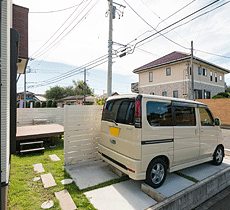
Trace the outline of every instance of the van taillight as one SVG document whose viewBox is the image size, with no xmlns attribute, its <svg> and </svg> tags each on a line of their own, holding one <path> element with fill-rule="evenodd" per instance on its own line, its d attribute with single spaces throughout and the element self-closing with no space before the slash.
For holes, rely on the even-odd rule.
<svg viewBox="0 0 230 210">
<path fill-rule="evenodd" d="M 102 114 L 104 111 L 104 110 L 106 102 L 105 102 L 103 106 Z"/>
<path fill-rule="evenodd" d="M 141 128 L 142 126 L 142 122 L 141 117 L 142 119 L 141 113 L 142 109 L 141 111 L 141 102 L 142 96 L 140 95 L 138 95 L 135 102 L 135 127 L 137 128 Z"/>
<path fill-rule="evenodd" d="M 136 101 L 135 104 L 135 117 L 136 117 L 140 118 L 141 116 L 141 101 Z"/>
</svg>

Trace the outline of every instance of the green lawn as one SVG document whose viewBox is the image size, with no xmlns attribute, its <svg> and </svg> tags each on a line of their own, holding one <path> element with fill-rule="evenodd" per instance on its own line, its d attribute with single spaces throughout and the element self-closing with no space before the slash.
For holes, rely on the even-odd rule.
<svg viewBox="0 0 230 210">
<path fill-rule="evenodd" d="M 64 161 L 63 140 L 58 140 L 57 138 L 55 148 L 46 147 L 44 154 L 42 153 L 27 154 L 22 156 L 12 155 L 11 159 L 10 180 L 8 198 L 8 209 L 15 210 L 32 210 L 41 209 L 42 203 L 48 200 L 53 200 L 54 204 L 53 208 L 49 209 L 61 209 L 58 200 L 55 198 L 54 193 L 62 190 L 67 189 L 76 205 L 78 209 L 87 210 L 91 209 L 95 209 L 83 193 L 84 191 L 80 191 L 74 182 L 71 184 L 63 186 L 60 181 L 64 179 L 71 178 L 65 170 L 63 166 L 64 165 Z M 32 178 L 37 177 L 50 172 L 53 176 L 57 184 L 57 186 L 46 189 L 44 189 L 41 180 L 34 182 Z M 33 169 L 33 165 L 38 163 L 42 163 L 45 173 L 36 173 Z M 56 154 L 61 160 L 61 161 L 52 162 L 49 155 Z"/>
</svg>

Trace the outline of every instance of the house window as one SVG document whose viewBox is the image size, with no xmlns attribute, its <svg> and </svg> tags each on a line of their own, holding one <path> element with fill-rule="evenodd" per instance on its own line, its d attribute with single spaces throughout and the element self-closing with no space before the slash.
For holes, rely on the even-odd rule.
<svg viewBox="0 0 230 210">
<path fill-rule="evenodd" d="M 210 99 L 211 97 L 211 95 L 209 91 L 204 91 L 204 99 Z"/>
<path fill-rule="evenodd" d="M 167 92 L 165 90 L 163 93 L 162 91 L 162 96 L 167 96 Z"/>
<path fill-rule="evenodd" d="M 171 68 L 166 68 L 166 76 L 172 75 L 171 74 Z"/>
<path fill-rule="evenodd" d="M 210 71 L 210 81 L 212 81 L 212 75 L 213 77 L 212 72 L 212 71 Z"/>
<path fill-rule="evenodd" d="M 217 82 L 217 72 L 215 72 L 215 82 Z"/>
<path fill-rule="evenodd" d="M 174 98 L 178 98 L 178 91 L 176 90 L 177 91 L 173 91 L 173 96 Z"/>
<path fill-rule="evenodd" d="M 222 75 L 220 75 L 220 81 L 222 81 Z"/>
<path fill-rule="evenodd" d="M 207 69 L 204 69 L 203 67 L 203 76 L 207 76 Z"/>
<path fill-rule="evenodd" d="M 153 72 L 149 72 L 149 82 L 152 82 L 153 80 Z"/>
<path fill-rule="evenodd" d="M 195 89 L 194 91 L 195 93 L 195 99 L 202 99 L 202 90 Z"/>
<path fill-rule="evenodd" d="M 153 92 L 151 93 L 150 94 L 150 95 L 154 95 L 154 92 Z"/>
<path fill-rule="evenodd" d="M 201 75 L 202 73 L 202 68 L 200 67 L 198 67 L 198 75 Z"/>
</svg>

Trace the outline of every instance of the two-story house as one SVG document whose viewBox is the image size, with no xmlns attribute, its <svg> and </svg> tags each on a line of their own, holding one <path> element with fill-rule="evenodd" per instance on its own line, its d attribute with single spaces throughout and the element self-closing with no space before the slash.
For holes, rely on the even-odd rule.
<svg viewBox="0 0 230 210">
<path fill-rule="evenodd" d="M 141 93 L 159 95 L 171 97 L 182 98 L 189 99 L 189 94 L 194 94 L 194 99 L 206 99 L 211 98 L 218 93 L 225 91 L 225 82 L 224 78 L 225 74 L 230 73 L 230 70 L 221 67 L 207 61 L 201 59 L 197 57 L 193 57 L 193 78 L 191 71 L 191 55 L 184 53 L 175 51 L 158 59 L 153 61 L 134 70 L 133 71 L 134 73 L 139 74 L 139 79 L 138 92 Z"/>
</svg>

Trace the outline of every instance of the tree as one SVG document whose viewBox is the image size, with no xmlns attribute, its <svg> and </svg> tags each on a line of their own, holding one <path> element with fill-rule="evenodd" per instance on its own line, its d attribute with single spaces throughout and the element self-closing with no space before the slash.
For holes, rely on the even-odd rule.
<svg viewBox="0 0 230 210">
<path fill-rule="evenodd" d="M 50 90 L 46 90 L 45 98 L 46 97 L 48 99 L 56 100 L 60 99 L 64 97 L 64 88 L 57 86 L 50 88 Z"/>
<path fill-rule="evenodd" d="M 52 100 L 48 100 L 47 103 L 47 107 L 51 107 L 52 105 Z"/>
<path fill-rule="evenodd" d="M 64 88 L 63 89 L 63 93 L 64 97 L 70 96 L 74 96 L 75 94 L 74 87 L 73 86 L 69 86 Z"/>
<path fill-rule="evenodd" d="M 229 93 L 230 93 L 230 86 L 227 86 L 226 92 Z"/>
<path fill-rule="evenodd" d="M 36 101 L 35 104 L 35 108 L 40 108 L 41 104 L 40 101 Z"/>
<path fill-rule="evenodd" d="M 229 98 L 230 96 L 228 92 L 221 92 L 219 93 L 211 98 L 214 98 L 212 99 L 221 98 Z"/>
<path fill-rule="evenodd" d="M 84 95 L 84 82 L 82 81 L 77 81 L 77 82 L 74 80 L 73 79 L 74 89 L 75 95 Z M 86 86 L 85 91 L 86 95 L 93 95 L 94 91 L 94 90 L 90 88 L 87 84 L 86 82 Z"/>
<path fill-rule="evenodd" d="M 104 105 L 105 103 L 105 97 L 99 97 L 95 99 L 97 105 Z"/>
<path fill-rule="evenodd" d="M 46 106 L 46 101 L 43 101 L 41 105 L 42 108 L 45 108 Z"/>
<path fill-rule="evenodd" d="M 57 107 L 57 102 L 54 100 L 52 103 L 52 107 Z"/>
</svg>

